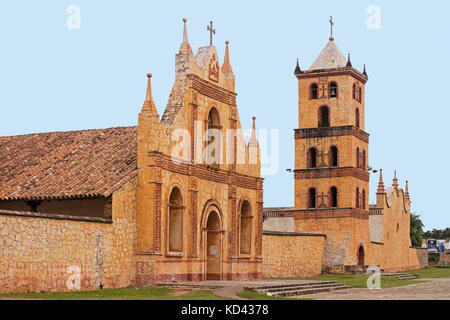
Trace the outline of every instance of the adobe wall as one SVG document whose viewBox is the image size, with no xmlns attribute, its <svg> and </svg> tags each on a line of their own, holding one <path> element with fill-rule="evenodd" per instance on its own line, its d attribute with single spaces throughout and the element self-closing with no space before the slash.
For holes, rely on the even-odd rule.
<svg viewBox="0 0 450 320">
<path fill-rule="evenodd" d="M 384 225 L 383 226 L 383 238 L 384 246 L 383 267 L 386 272 L 394 272 L 406 270 L 418 269 L 420 266 L 417 254 L 416 249 L 411 249 L 410 230 L 410 214 L 409 199 L 406 198 L 403 190 L 395 186 L 389 186 L 386 191 L 385 201 L 379 204 L 383 206 Z"/>
<path fill-rule="evenodd" d="M 0 293 L 8 293 L 54 291 L 69 291 L 67 283 L 76 268 L 80 267 L 80 290 L 89 290 L 98 289 L 102 284 L 104 288 L 123 287 L 133 285 L 135 281 L 135 263 L 134 259 L 136 179 L 132 179 L 112 195 L 113 214 L 112 221 L 100 218 L 74 217 L 61 215 L 53 216 L 40 213 L 20 212 L 0 210 L 0 241 L 3 245 L 0 249 Z"/>
<path fill-rule="evenodd" d="M 299 233 L 285 233 L 265 231 L 263 235 L 263 278 L 279 278 L 302 277 L 314 276 L 321 274 L 322 268 L 322 262 L 326 235 Z"/>
<path fill-rule="evenodd" d="M 282 216 L 278 217 L 271 217 L 264 222 L 263 225 L 263 230 L 266 231 L 290 232 L 294 232 L 294 217 L 292 216 Z"/>
</svg>

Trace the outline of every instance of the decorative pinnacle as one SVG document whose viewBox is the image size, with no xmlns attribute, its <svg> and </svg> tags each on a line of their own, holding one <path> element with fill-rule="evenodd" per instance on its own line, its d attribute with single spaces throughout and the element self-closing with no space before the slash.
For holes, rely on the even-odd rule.
<svg viewBox="0 0 450 320">
<path fill-rule="evenodd" d="M 147 85 L 146 98 L 141 111 L 144 112 L 148 112 L 157 114 L 156 106 L 155 105 L 152 96 L 151 84 L 151 80 L 152 74 L 150 73 L 147 74 L 148 81 Z"/>
<path fill-rule="evenodd" d="M 229 52 L 228 46 L 229 42 L 228 40 L 226 41 L 225 42 L 226 46 L 225 53 L 224 61 L 221 70 L 225 73 L 232 72 L 232 68 L 230 63 Z"/>
<path fill-rule="evenodd" d="M 380 171 L 379 180 L 377 193 L 383 193 L 385 192 L 383 180 L 382 173 L 382 169 L 380 169 Z"/>
<path fill-rule="evenodd" d="M 180 46 L 180 53 L 185 54 L 187 54 L 192 53 L 192 49 L 190 45 L 188 40 L 187 29 L 186 25 L 187 19 L 185 18 L 183 18 L 184 27 L 183 28 L 183 40 Z"/>
<path fill-rule="evenodd" d="M 405 193 L 405 197 L 409 199 L 410 195 L 409 195 L 408 180 L 406 180 Z"/>
<path fill-rule="evenodd" d="M 294 72 L 294 74 L 300 74 L 301 72 L 301 70 L 299 64 L 299 60 L 297 57 L 297 62 Z"/>
<path fill-rule="evenodd" d="M 348 53 L 348 60 L 346 66 L 347 67 L 352 67 L 352 64 L 350 58 L 350 53 Z"/>
<path fill-rule="evenodd" d="M 398 187 L 398 180 L 396 175 L 396 171 L 394 171 L 394 173 L 393 184 L 391 184 L 395 187 Z"/>
<path fill-rule="evenodd" d="M 363 75 L 366 76 L 367 79 L 368 77 L 366 70 L 366 66 L 364 63 L 364 66 Z"/>
<path fill-rule="evenodd" d="M 254 146 L 258 147 L 259 145 L 256 136 L 256 127 L 255 123 L 256 117 L 253 116 L 252 118 L 253 122 L 251 136 L 249 140 L 249 146 Z"/>
</svg>

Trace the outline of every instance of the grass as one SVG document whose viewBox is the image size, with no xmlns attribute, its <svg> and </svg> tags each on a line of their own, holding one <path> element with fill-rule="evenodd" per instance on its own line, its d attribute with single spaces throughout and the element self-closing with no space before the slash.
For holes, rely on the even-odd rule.
<svg viewBox="0 0 450 320">
<path fill-rule="evenodd" d="M 426 268 L 417 270 L 413 270 L 407 272 L 418 275 L 421 278 L 450 278 L 450 266 L 435 266 L 437 267 Z"/>
<path fill-rule="evenodd" d="M 311 299 L 306 299 L 292 298 L 280 297 L 268 296 L 265 294 L 258 293 L 251 291 L 241 291 L 237 293 L 236 294 L 236 295 L 242 298 L 248 299 L 251 300 L 313 300 Z"/>
<path fill-rule="evenodd" d="M 91 291 L 57 292 L 59 293 L 34 293 L 12 294 L 2 294 L 0 297 L 32 299 L 68 300 L 96 300 L 100 299 L 105 300 L 223 300 L 223 298 L 215 296 L 212 290 L 188 290 L 190 291 L 184 290 L 180 291 L 165 287 L 158 286 L 156 287 L 121 288 L 119 289 L 107 289 Z"/>
<path fill-rule="evenodd" d="M 326 274 L 314 277 L 302 278 L 290 278 L 296 280 L 309 280 L 332 281 L 336 281 L 349 286 L 356 288 L 367 288 L 367 280 L 370 275 L 365 274 L 359 275 L 351 275 Z M 399 280 L 395 277 L 381 276 L 381 288 L 388 288 L 420 283 L 426 281 L 410 280 Z"/>
</svg>

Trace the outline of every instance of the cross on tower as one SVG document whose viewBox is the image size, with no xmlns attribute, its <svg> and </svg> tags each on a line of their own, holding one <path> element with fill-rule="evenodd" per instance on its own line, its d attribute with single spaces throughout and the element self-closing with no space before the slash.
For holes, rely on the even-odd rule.
<svg viewBox="0 0 450 320">
<path fill-rule="evenodd" d="M 331 16 L 330 15 L 330 19 L 329 23 L 330 21 L 331 34 L 330 39 L 333 39 L 333 28 L 334 24 L 332 19 L 334 18 Z"/>
<path fill-rule="evenodd" d="M 210 46 L 212 46 L 213 42 L 213 33 L 214 35 L 216 31 L 213 27 L 213 23 L 214 22 L 210 21 L 210 25 L 207 26 L 207 31 L 211 32 L 210 33 Z"/>
<path fill-rule="evenodd" d="M 320 162 L 319 167 L 325 167 L 327 166 L 325 162 L 325 156 L 328 156 L 328 153 L 324 153 L 324 151 L 320 150 L 318 156 L 319 156 L 321 161 Z"/>
<path fill-rule="evenodd" d="M 327 206 L 324 201 L 325 198 L 328 198 L 328 195 L 325 195 L 322 191 L 321 195 L 317 195 L 319 196 L 317 197 L 321 199 L 321 202 L 319 206 L 317 207 L 322 208 L 326 208 Z"/>
</svg>

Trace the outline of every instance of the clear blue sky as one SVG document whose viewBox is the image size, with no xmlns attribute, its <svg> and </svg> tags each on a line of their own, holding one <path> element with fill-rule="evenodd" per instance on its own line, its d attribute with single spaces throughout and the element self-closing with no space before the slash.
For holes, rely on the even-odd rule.
<svg viewBox="0 0 450 320">
<path fill-rule="evenodd" d="M 294 148 L 293 129 L 297 127 L 297 83 L 293 73 L 297 56 L 303 69 L 308 69 L 329 38 L 329 16 L 333 14 L 335 23 L 335 40 L 344 55 L 351 53 L 353 66 L 361 69 L 365 62 L 370 79 L 366 87 L 366 131 L 371 134 L 369 159 L 371 167 L 384 169 L 385 186 L 390 183 L 395 168 L 402 186 L 409 179 L 413 210 L 421 215 L 427 229 L 450 227 L 448 182 L 450 177 L 447 164 L 450 154 L 448 146 L 450 108 L 447 97 L 448 85 L 450 41 L 447 23 L 450 3 L 446 1 L 263 1 L 104 1 L 70 0 L 35 1 L 5 0 L 0 3 L 0 135 L 135 125 L 145 96 L 146 72 L 153 73 L 153 94 L 159 113 L 163 113 L 174 78 L 174 56 L 181 42 L 183 17 L 188 18 L 189 39 L 195 53 L 199 46 L 207 45 L 210 39 L 205 26 L 213 19 L 216 29 L 215 43 L 222 61 L 225 40 L 229 40 L 232 67 L 235 74 L 240 116 L 244 128 L 251 126 L 251 116 L 257 116 L 257 126 L 261 128 L 280 128 L 281 162 L 279 175 L 266 177 L 264 195 L 266 206 L 289 206 L 293 204 L 293 177 L 284 169 L 294 167 Z M 67 9 L 72 4 L 81 8 L 81 29 L 72 31 L 66 27 Z M 381 29 L 374 30 L 367 27 L 367 7 L 377 4 L 381 10 Z M 378 175 L 371 175 L 371 201 L 374 201 Z"/>
</svg>

